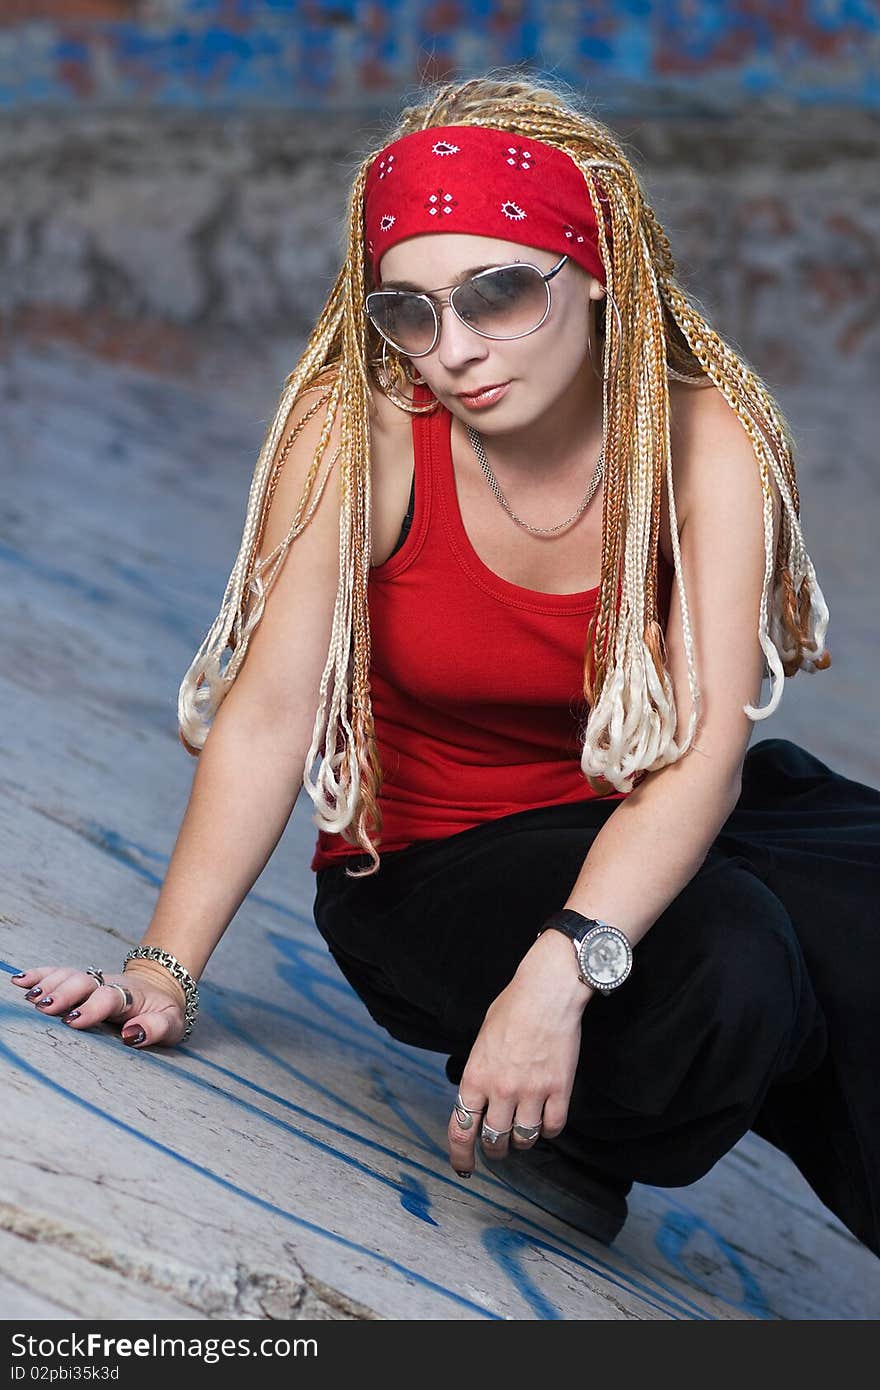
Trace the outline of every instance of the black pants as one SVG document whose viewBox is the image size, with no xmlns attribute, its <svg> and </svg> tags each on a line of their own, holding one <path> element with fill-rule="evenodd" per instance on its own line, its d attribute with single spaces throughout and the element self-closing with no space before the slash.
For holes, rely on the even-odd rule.
<svg viewBox="0 0 880 1390">
<path fill-rule="evenodd" d="M 846 778 L 788 739 L 755 743 L 745 755 L 742 796 L 698 871 L 635 948 L 633 973 L 619 992 L 592 998 L 582 1018 L 582 1047 L 565 1129 L 555 1144 L 628 1188 L 632 1181 L 679 1187 L 702 1177 L 750 1128 L 789 1155 L 825 1204 L 874 1252 L 880 1254 L 880 954 L 880 791 Z M 352 881 L 338 865 L 317 872 L 315 920 L 341 970 L 379 1024 L 401 1042 L 448 1054 L 447 1075 L 457 1084 L 490 1001 L 505 987 L 548 913 L 564 904 L 594 836 L 618 803 L 591 800 L 510 815 L 449 837 L 385 854 L 376 876 Z"/>
</svg>

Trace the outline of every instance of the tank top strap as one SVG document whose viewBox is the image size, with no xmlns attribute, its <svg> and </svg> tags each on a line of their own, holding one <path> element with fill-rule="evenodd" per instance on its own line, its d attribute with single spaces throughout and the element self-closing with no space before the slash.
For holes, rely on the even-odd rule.
<svg viewBox="0 0 880 1390">
<path fill-rule="evenodd" d="M 443 413 L 439 406 L 434 413 L 412 413 L 411 418 L 411 430 L 413 471 L 408 508 L 395 548 L 385 562 L 371 569 L 371 579 L 378 582 L 395 578 L 410 566 L 423 549 L 432 512 L 437 513 L 433 504 L 434 470 L 432 466 L 433 432 L 436 428 L 436 415 Z M 414 404 L 419 405 L 431 401 L 432 395 L 425 386 L 415 385 L 413 398 Z"/>
</svg>

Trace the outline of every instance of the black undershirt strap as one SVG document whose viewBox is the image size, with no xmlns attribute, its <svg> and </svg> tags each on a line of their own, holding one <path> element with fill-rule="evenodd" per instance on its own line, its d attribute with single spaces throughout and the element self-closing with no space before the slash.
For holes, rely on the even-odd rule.
<svg viewBox="0 0 880 1390">
<path fill-rule="evenodd" d="M 414 512 L 415 490 L 415 473 L 413 477 L 407 511 L 405 515 L 397 541 L 394 548 L 388 558 L 389 560 L 403 545 L 411 526 Z"/>
</svg>

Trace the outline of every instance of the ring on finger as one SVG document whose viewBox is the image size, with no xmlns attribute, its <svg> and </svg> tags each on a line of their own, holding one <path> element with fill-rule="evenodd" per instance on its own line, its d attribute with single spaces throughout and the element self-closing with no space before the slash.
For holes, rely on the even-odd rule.
<svg viewBox="0 0 880 1390">
<path fill-rule="evenodd" d="M 512 1131 L 517 1138 L 529 1142 L 535 1140 L 540 1134 L 542 1127 L 542 1122 L 535 1125 L 525 1125 L 518 1123 L 513 1124 Z"/>
<path fill-rule="evenodd" d="M 463 1111 L 469 1114 L 481 1114 L 485 1111 L 486 1107 L 484 1106 L 478 1109 L 474 1108 L 470 1108 L 465 1105 L 461 1096 L 460 1092 L 458 1092 L 455 1104 L 455 1108 Z"/>
<path fill-rule="evenodd" d="M 133 1001 L 133 997 L 130 991 L 125 987 L 120 984 L 111 982 L 105 982 L 106 987 L 117 990 L 122 995 L 123 1005 L 122 1012 L 132 1007 Z"/>
<path fill-rule="evenodd" d="M 512 1132 L 512 1126 L 506 1129 L 501 1130 L 497 1130 L 488 1125 L 484 1122 L 481 1128 L 481 1138 L 484 1143 L 492 1145 L 496 1144 L 504 1137 L 508 1135 Z"/>
<path fill-rule="evenodd" d="M 85 973 L 93 978 L 97 981 L 98 985 L 103 986 L 105 983 L 103 972 L 99 969 L 90 967 L 91 968 L 86 968 Z"/>
<path fill-rule="evenodd" d="M 484 1114 L 485 1107 L 478 1109 L 469 1108 L 465 1106 L 459 1091 L 454 1107 L 455 1116 L 460 1128 L 467 1130 L 471 1129 L 474 1123 L 473 1116 Z"/>
</svg>

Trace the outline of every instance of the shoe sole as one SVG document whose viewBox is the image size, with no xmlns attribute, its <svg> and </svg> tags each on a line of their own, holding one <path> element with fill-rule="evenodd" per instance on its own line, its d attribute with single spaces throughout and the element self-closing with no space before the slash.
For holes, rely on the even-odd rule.
<svg viewBox="0 0 880 1390">
<path fill-rule="evenodd" d="M 510 1150 L 506 1159 L 488 1160 L 477 1145 L 484 1167 L 503 1184 L 538 1207 L 604 1244 L 611 1244 L 625 1223 L 628 1215 L 626 1199 L 609 1191 L 601 1200 L 592 1201 L 587 1194 L 574 1194 L 560 1187 L 528 1164 L 528 1154 Z"/>
</svg>

